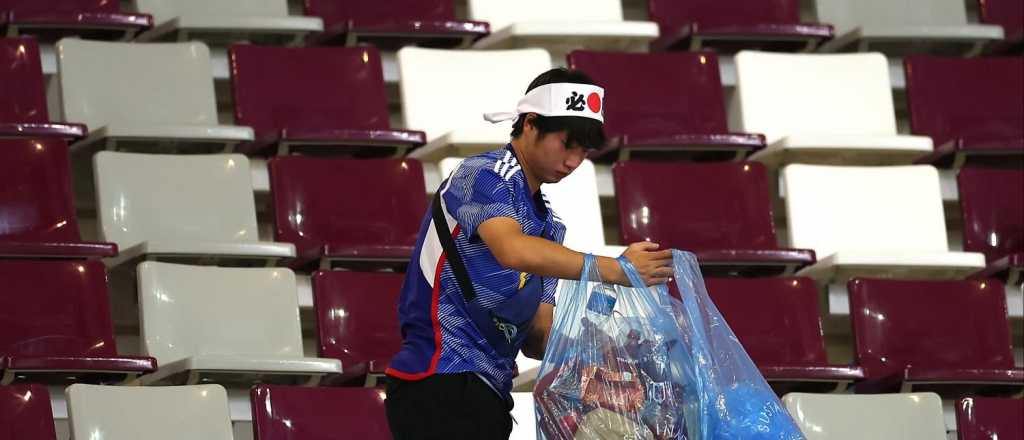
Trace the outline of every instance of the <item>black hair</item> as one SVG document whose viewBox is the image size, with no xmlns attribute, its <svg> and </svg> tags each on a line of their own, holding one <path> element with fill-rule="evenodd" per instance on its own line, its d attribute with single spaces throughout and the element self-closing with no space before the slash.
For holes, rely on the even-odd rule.
<svg viewBox="0 0 1024 440">
<path fill-rule="evenodd" d="M 606 140 L 602 122 L 591 118 L 572 116 L 544 116 L 538 114 L 530 123 L 537 129 L 539 138 L 551 133 L 567 131 L 567 145 L 577 144 L 588 150 L 603 148 Z M 562 68 L 555 68 L 541 74 L 532 81 L 526 91 L 527 93 L 540 86 L 555 83 L 571 83 L 595 85 L 594 81 L 586 74 L 581 71 Z M 511 138 L 517 138 L 523 133 L 523 125 L 526 119 L 526 114 L 522 113 L 514 123 Z"/>
</svg>

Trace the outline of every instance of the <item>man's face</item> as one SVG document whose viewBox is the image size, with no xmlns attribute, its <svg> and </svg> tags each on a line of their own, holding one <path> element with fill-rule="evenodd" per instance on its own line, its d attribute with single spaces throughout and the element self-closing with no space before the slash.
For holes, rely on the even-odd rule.
<svg viewBox="0 0 1024 440">
<path fill-rule="evenodd" d="M 567 132 L 555 132 L 540 136 L 535 128 L 526 123 L 524 134 L 531 141 L 528 146 L 526 154 L 530 156 L 526 162 L 530 164 L 531 170 L 542 183 L 557 183 L 575 170 L 585 158 L 587 153 L 583 147 L 577 144 L 566 146 Z"/>
</svg>

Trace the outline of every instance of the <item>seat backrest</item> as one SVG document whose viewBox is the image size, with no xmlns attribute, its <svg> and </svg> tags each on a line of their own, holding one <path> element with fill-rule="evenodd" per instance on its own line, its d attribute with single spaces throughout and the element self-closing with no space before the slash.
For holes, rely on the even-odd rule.
<svg viewBox="0 0 1024 440">
<path fill-rule="evenodd" d="M 241 155 L 165 155 L 104 152 L 96 153 L 93 159 L 94 163 L 100 235 L 105 240 L 117 243 L 122 250 L 141 242 L 153 240 L 239 242 L 258 242 L 255 205 L 248 159 Z"/>
<path fill-rule="evenodd" d="M 850 312 L 853 328 L 855 358 L 868 377 L 879 377 L 902 371 L 908 364 L 923 369 L 933 368 L 1006 369 L 1014 366 L 1005 292 L 1002 284 L 993 280 L 963 280 L 920 281 L 869 279 L 854 279 L 849 282 Z"/>
<path fill-rule="evenodd" d="M 62 139 L 0 139 L 0 242 L 36 242 L 40 241 L 57 242 L 80 242 L 80 232 L 73 202 L 68 147 Z"/>
<path fill-rule="evenodd" d="M 0 276 L 4 281 L 4 292 L 0 297 L 0 358 L 7 356 L 117 356 L 117 350 L 114 337 L 105 266 L 100 261 L 34 260 L 2 260 L 0 264 Z"/>
<path fill-rule="evenodd" d="M 56 436 L 49 394 L 45 386 L 34 384 L 20 385 L 0 386 L 0 440 L 56 440 Z"/>
<path fill-rule="evenodd" d="M 340 359 L 345 367 L 373 361 L 386 362 L 400 350 L 402 342 L 399 326 L 397 307 L 405 275 L 400 273 L 384 272 L 318 271 L 312 277 L 313 290 L 317 321 L 320 357 Z"/>
<path fill-rule="evenodd" d="M 356 2 L 332 0 L 304 0 L 305 14 L 311 16 L 317 16 L 322 18 L 326 27 L 345 24 L 350 21 L 361 24 L 386 23 L 405 20 L 426 21 L 434 20 L 439 21 L 455 20 L 455 2 L 450 0 L 392 0 L 368 2 Z"/>
<path fill-rule="evenodd" d="M 1024 414 L 1024 400 L 1007 398 L 968 397 L 960 400 L 956 406 L 957 434 L 959 440 L 985 440 L 1016 439 L 1024 438 L 1024 423 L 1021 423 L 1021 414 Z"/>
<path fill-rule="evenodd" d="M 51 13 L 59 12 L 76 13 L 116 13 L 120 12 L 120 2 L 116 2 L 107 0 L 0 0 L 0 10 L 8 10 L 18 14 Z"/>
<path fill-rule="evenodd" d="M 44 123 L 49 122 L 45 91 L 45 82 L 41 66 L 41 60 L 38 45 L 35 39 L 28 37 L 19 38 L 0 38 L 0 104 L 0 123 Z M 0 11 L 5 8 L 0 4 Z"/>
<path fill-rule="evenodd" d="M 789 230 L 789 246 L 797 248 L 812 249 L 822 259 L 839 251 L 896 252 L 907 251 L 934 252 L 949 252 L 948 240 L 937 169 L 929 166 L 853 167 L 803 165 L 790 165 L 783 168 L 782 173 Z"/>
<path fill-rule="evenodd" d="M 806 278 L 717 278 L 711 277 L 705 279 L 708 292 L 713 302 L 754 362 L 759 365 L 827 364 L 827 359 L 818 304 L 818 290 L 813 280 Z"/>
<path fill-rule="evenodd" d="M 666 135 L 700 133 L 728 133 L 717 55 L 710 52 L 685 52 L 652 54 L 642 53 L 617 53 L 590 51 L 574 51 L 568 55 L 568 66 L 584 71 L 606 90 L 606 97 L 616 104 L 604 110 L 606 134 L 610 137 L 626 135 Z"/>
<path fill-rule="evenodd" d="M 257 136 L 271 135 L 282 129 L 340 129 L 377 130 L 390 128 L 388 106 L 379 53 L 376 48 L 369 46 L 349 48 L 287 48 L 241 44 L 230 47 L 229 57 L 234 104 L 235 123 L 253 128 Z"/>
<path fill-rule="evenodd" d="M 875 439 L 898 440 L 941 440 L 947 438 L 941 399 L 935 393 L 915 393 L 860 395 L 791 393 L 783 397 L 783 403 L 808 440 L 852 440 Z"/>
<path fill-rule="evenodd" d="M 204 44 L 198 42 L 182 43 L 155 43 L 142 45 L 131 43 L 94 41 L 66 38 L 57 43 L 59 78 L 63 121 L 85 123 L 92 131 L 113 123 L 135 126 L 170 125 L 216 125 L 218 121 L 209 50 Z"/>
<path fill-rule="evenodd" d="M 170 386 L 153 387 L 128 387 L 75 384 L 66 389 L 71 439 L 136 440 L 142 438 L 149 440 L 178 440 L 182 439 L 229 440 L 233 439 L 226 389 L 219 385 Z"/>
<path fill-rule="evenodd" d="M 595 168 L 593 162 L 585 159 L 571 174 L 557 183 L 541 185 L 541 193 L 550 202 L 551 208 L 558 216 L 566 227 L 563 245 L 572 249 L 584 252 L 598 252 L 605 245 L 604 230 Z"/>
<path fill-rule="evenodd" d="M 844 0 L 813 0 L 818 21 L 834 24 L 837 36 L 862 26 L 878 26 L 892 28 L 935 25 L 940 26 L 967 26 L 967 17 L 965 3 L 961 0 L 863 0 L 852 2 Z"/>
<path fill-rule="evenodd" d="M 159 24 L 178 17 L 234 17 L 239 16 L 269 18 L 288 17 L 287 0 L 135 0 L 137 10 L 152 14 L 154 18 L 154 23 Z"/>
<path fill-rule="evenodd" d="M 830 134 L 897 135 L 897 127 L 887 61 L 884 55 L 877 53 L 843 54 L 790 54 L 744 51 L 736 55 L 737 85 L 730 104 L 730 129 L 764 134 L 769 144 L 790 134 Z"/>
<path fill-rule="evenodd" d="M 671 35 L 679 31 L 684 26 L 694 23 L 703 26 L 753 25 L 760 24 L 794 24 L 800 22 L 799 0 L 776 0 L 768 2 L 753 0 L 647 0 L 649 18 L 659 24 L 662 30 L 662 35 Z"/>
<path fill-rule="evenodd" d="M 1016 0 L 978 0 L 978 9 L 980 21 L 987 24 L 1002 25 L 1007 36 L 1015 36 L 1020 37 L 1024 31 L 1024 3 Z"/>
<path fill-rule="evenodd" d="M 295 243 L 299 256 L 308 249 L 328 244 L 343 246 L 415 246 L 422 218 L 427 209 L 425 184 L 421 162 L 409 159 L 331 159 L 290 156 L 281 156 L 271 160 L 269 165 L 276 241 Z"/>
<path fill-rule="evenodd" d="M 499 0 L 468 0 L 468 14 L 471 20 L 489 21 L 492 30 L 496 31 L 516 22 L 563 22 L 569 25 L 576 22 L 621 22 L 623 18 L 623 11 L 621 1 L 617 0 L 562 0 L 555 2 L 549 2 L 542 0 L 529 0 L 514 2 Z"/>
<path fill-rule="evenodd" d="M 198 355 L 245 355 L 282 358 L 302 358 L 303 352 L 294 272 L 285 268 L 230 268 L 184 265 L 155 262 L 145 262 L 138 265 L 139 303 L 142 326 L 143 351 L 163 364 Z"/>
<path fill-rule="evenodd" d="M 481 117 L 484 112 L 512 111 L 535 77 L 551 68 L 550 54 L 542 49 L 528 49 L 493 51 L 472 51 L 429 49 L 406 47 L 399 50 L 397 56 L 401 79 L 400 86 L 405 128 L 425 131 L 428 139 L 433 139 L 457 129 L 491 130 L 496 138 L 507 138 L 511 130 L 511 124 L 491 124 Z"/>
<path fill-rule="evenodd" d="M 1024 61 L 1021 57 L 961 58 L 925 56 L 905 57 L 906 87 L 911 132 L 915 134 L 930 136 L 938 147 L 950 139 L 960 137 L 983 141 L 994 140 L 1017 139 L 1024 137 L 1024 85 Z"/>
<path fill-rule="evenodd" d="M 614 165 L 613 172 L 619 216 L 621 243 L 628 243 L 649 240 L 660 243 L 664 249 L 670 247 L 697 251 L 734 248 L 753 249 L 777 249 L 778 245 L 772 217 L 766 171 L 763 165 L 753 162 L 692 163 L 629 161 L 620 161 Z"/>
<path fill-rule="evenodd" d="M 343 438 L 374 440 L 388 440 L 392 438 L 385 416 L 383 390 L 371 388 L 317 388 L 263 385 L 258 385 L 251 390 L 254 440 L 269 440 L 286 438 L 292 440 L 318 440 L 326 438 L 327 433 L 344 432 Z"/>
<path fill-rule="evenodd" d="M 993 262 L 1009 254 L 1024 252 L 1024 171 L 1017 169 L 1005 169 L 974 167 L 963 167 L 958 174 L 959 200 L 963 221 L 963 246 L 966 251 L 984 253 L 988 262 Z"/>
</svg>

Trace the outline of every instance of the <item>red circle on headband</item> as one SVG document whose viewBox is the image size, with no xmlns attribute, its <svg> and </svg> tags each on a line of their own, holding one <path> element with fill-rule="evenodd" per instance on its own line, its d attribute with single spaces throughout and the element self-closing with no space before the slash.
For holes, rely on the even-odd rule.
<svg viewBox="0 0 1024 440">
<path fill-rule="evenodd" d="M 596 93 L 591 93 L 587 99 L 587 103 L 590 110 L 594 113 L 599 113 L 601 109 L 601 105 L 602 105 L 600 96 Z"/>
</svg>

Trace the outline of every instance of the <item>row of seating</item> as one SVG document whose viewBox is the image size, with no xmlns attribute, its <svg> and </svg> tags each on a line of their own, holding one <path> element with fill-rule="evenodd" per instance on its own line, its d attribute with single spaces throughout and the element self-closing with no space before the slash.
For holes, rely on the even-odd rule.
<svg viewBox="0 0 1024 440">
<path fill-rule="evenodd" d="M 32 39 L 0 39 L 0 82 L 19 87 L 0 87 L 0 136 L 57 136 L 71 140 L 74 151 L 116 150 L 187 153 L 233 151 L 262 156 L 278 153 L 341 154 L 360 157 L 409 155 L 425 161 L 486 151 L 507 141 L 508 126 L 487 124 L 479 115 L 514 104 L 522 91 L 507 84 L 525 84 L 552 66 L 548 54 L 540 49 L 482 52 L 406 48 L 398 52 L 402 114 L 406 130 L 391 128 L 380 57 L 374 48 L 281 48 L 238 45 L 229 49 L 235 126 L 219 122 L 208 49 L 200 43 L 140 45 L 66 39 L 58 43 L 59 63 L 56 123 L 49 118 L 37 46 Z M 835 163 L 863 165 L 923 163 L 960 167 L 969 157 L 982 162 L 1020 161 L 1024 153 L 1024 84 L 1024 59 L 1017 57 L 966 59 L 913 56 L 905 60 L 911 135 L 899 135 L 886 60 L 879 54 L 802 55 L 743 52 L 736 57 L 737 88 L 727 109 L 714 53 L 635 54 L 576 51 L 568 55 L 568 65 L 586 71 L 607 88 L 615 104 L 606 110 L 609 145 L 594 158 L 605 162 L 620 158 L 680 157 L 699 160 L 753 159 L 774 168 L 789 163 Z M 108 68 L 115 59 L 119 69 Z"/>
<path fill-rule="evenodd" d="M 768 3 L 745 0 L 647 0 L 647 10 L 651 21 L 625 21 L 621 0 L 574 0 L 551 4 L 537 0 L 516 6 L 497 0 L 468 0 L 467 20 L 457 20 L 454 0 L 400 0 L 355 4 L 334 0 L 304 0 L 304 16 L 290 15 L 287 0 L 134 0 L 134 13 L 122 12 L 119 3 L 100 0 L 5 0 L 0 5 L 0 26 L 8 35 L 31 34 L 54 38 L 64 35 L 143 41 L 202 39 L 211 42 L 251 41 L 292 44 L 373 44 L 387 48 L 411 44 L 489 48 L 577 45 L 661 50 L 765 48 L 780 50 L 863 50 L 877 46 L 887 50 L 978 52 L 984 45 L 995 43 L 1004 50 L 1022 42 L 1021 6 L 1017 0 L 978 1 L 980 24 L 969 22 L 966 6 L 961 0 L 868 1 L 814 0 L 814 22 L 802 22 L 799 0 L 785 0 Z"/>
<path fill-rule="evenodd" d="M 389 272 L 317 271 L 312 277 L 318 357 L 304 356 L 294 273 L 284 268 L 233 268 L 142 262 L 137 269 L 141 356 L 121 356 L 114 340 L 105 268 L 97 261 L 0 261 L 0 272 L 7 286 L 0 298 L 0 371 L 1 383 L 24 382 L 55 383 L 140 383 L 146 385 L 215 383 L 230 384 L 266 383 L 352 385 L 374 384 L 401 343 L 396 311 L 403 274 Z M 792 391 L 844 391 L 852 385 L 856 392 L 932 391 L 955 397 L 967 394 L 1011 395 L 1024 390 L 1024 369 L 1015 367 L 1003 285 L 997 281 L 907 281 L 857 278 L 849 282 L 854 354 L 854 365 L 829 364 L 825 351 L 817 287 L 811 279 L 799 277 L 706 279 L 711 296 L 765 377 L 780 394 Z"/>
<path fill-rule="evenodd" d="M 110 387 L 78 384 L 70 386 L 67 391 L 72 438 L 100 438 L 112 440 L 133 440 L 142 435 L 151 440 L 174 440 L 185 438 L 212 440 L 233 440 L 226 392 L 221 386 L 213 385 L 150 388 Z M 252 388 L 250 400 L 253 411 L 253 438 L 257 440 L 281 438 L 308 440 L 331 438 L 356 438 L 370 440 L 384 440 L 392 438 L 384 417 L 383 391 L 366 388 L 306 388 L 260 385 Z M 896 440 L 935 440 L 947 438 L 941 403 L 935 394 L 925 393 L 860 396 L 792 393 L 784 397 L 783 402 L 809 440 L 858 440 L 866 438 Z M 0 440 L 56 440 L 48 395 L 44 386 L 0 386 L 0 425 L 10 426 L 13 430 L 0 430 Z M 1024 437 L 1024 426 L 1019 421 L 1024 409 L 1024 400 L 968 397 L 956 402 L 957 438 L 963 440 L 1017 439 Z M 532 414 L 533 403 L 528 394 L 516 398 L 517 407 L 523 405 L 513 439 L 533 438 L 535 424 Z"/>
</svg>

